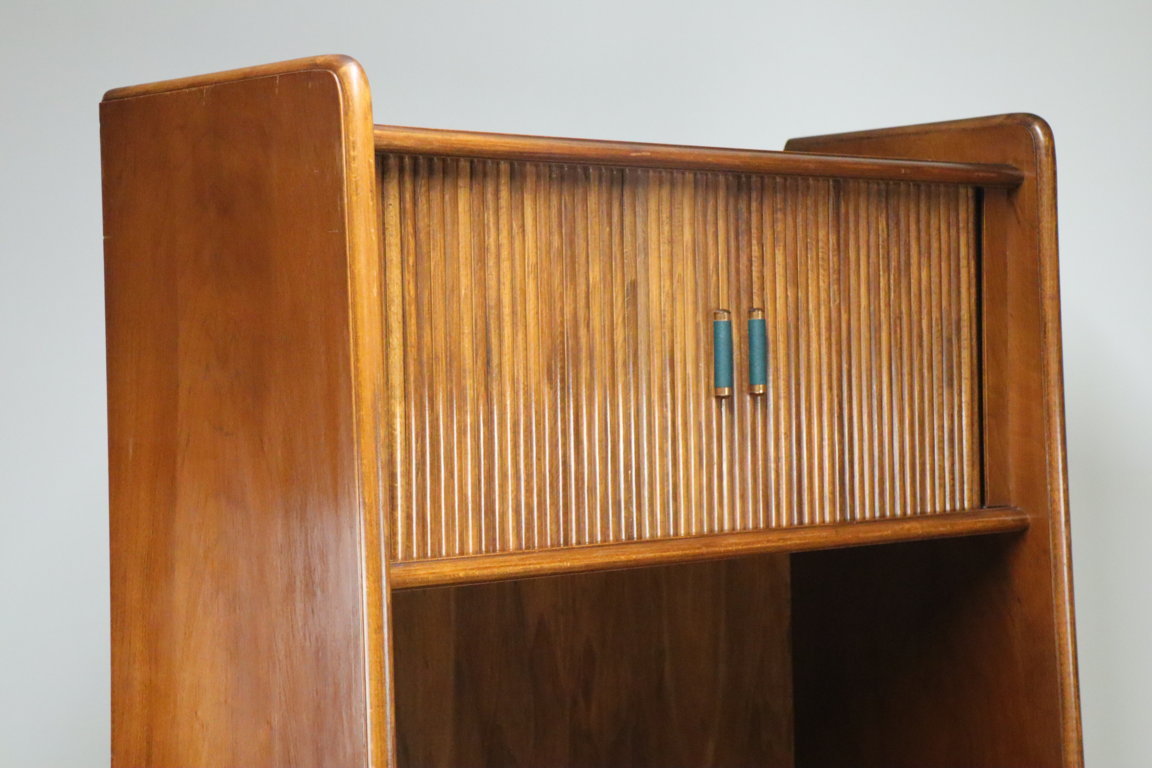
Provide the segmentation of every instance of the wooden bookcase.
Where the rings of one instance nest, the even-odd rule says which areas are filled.
[[[323,57],[111,91],[101,104],[110,425],[114,766],[727,767],[1080,766],[1081,756],[1065,479],[1053,142],[1042,119],[1014,115],[794,140],[781,153],[452,132],[373,125],[367,79],[351,58]],[[754,392],[749,351],[759,332],[768,344],[767,380]]]

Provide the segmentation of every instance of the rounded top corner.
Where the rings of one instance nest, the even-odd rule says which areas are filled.
[[[367,76],[363,67],[357,59],[345,54],[327,54],[316,57],[312,60],[318,68],[325,69],[331,72],[343,81],[352,82],[361,82],[367,85]]]
[[[153,95],[244,80],[309,71],[326,71],[334,77],[350,100],[370,103],[368,80],[363,68],[355,58],[341,54],[326,55],[289,60],[275,63],[183,78],[110,89],[103,94],[102,102],[116,101],[136,97]]]
[[[1050,149],[1054,148],[1054,134],[1049,122],[1037,114],[1025,112],[1012,114],[1008,116],[1014,123],[1028,130],[1038,146]]]
[[[358,60],[353,57],[342,54],[331,54],[312,58],[315,68],[327,71],[335,77],[349,104],[354,108],[358,107],[370,114],[371,110],[370,86],[366,72]]]

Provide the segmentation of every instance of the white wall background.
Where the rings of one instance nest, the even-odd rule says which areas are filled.
[[[1083,710],[1088,765],[1142,768],[1152,765],[1152,468],[1152,255],[1147,238],[1152,218],[1152,3],[1119,1],[897,0],[874,2],[711,0],[647,0],[378,2],[47,0],[0,0],[0,767],[107,766],[109,750],[108,580],[101,235],[97,103],[106,88],[321,53],[347,52],[362,61],[372,81],[378,123],[779,149],[787,137],[1013,111],[1035,111],[1053,124],[1058,148],[1068,433]]]

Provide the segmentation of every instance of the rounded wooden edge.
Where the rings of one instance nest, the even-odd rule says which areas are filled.
[[[114,88],[104,94],[103,101],[113,101],[203,87],[225,83],[306,71],[322,70],[332,72],[341,83],[353,93],[367,92],[367,79],[362,67],[356,59],[341,53],[296,59],[187,77]]]
[[[917,135],[964,131],[983,131],[994,128],[1011,127],[1023,128],[1030,134],[1038,157],[1054,158],[1054,140],[1052,128],[1045,119],[1033,113],[1015,112],[968,118],[917,124],[793,138],[786,142],[784,150],[794,152],[828,152],[839,143],[853,143],[872,138],[912,137]],[[1021,181],[1029,169],[1011,166]],[[923,160],[923,157],[911,158],[905,160]]]
[[[822,134],[791,138],[786,142],[786,150],[791,151],[810,151],[807,147],[819,147],[816,151],[824,151],[824,147],[831,143],[850,142],[876,137],[910,136],[967,130],[978,130],[1005,125],[1016,125],[1028,127],[1051,137],[1051,130],[1046,121],[1037,115],[1025,112],[1015,112],[907,125]]]
[[[998,507],[936,514],[828,525],[813,525],[678,538],[629,541],[551,549],[396,562],[390,563],[391,590],[463,585],[508,580],[723,559],[764,553],[787,553],[1025,531],[1031,522],[1027,513],[1014,508]]]
[[[375,125],[375,150],[380,153],[421,154],[543,162],[594,164],[612,166],[826,177],[957,184],[986,187],[1018,187],[1023,177],[1015,167],[1001,164],[955,163],[881,157],[866,157],[799,151],[790,146],[784,151],[755,150],[534,136],[381,125]]]
[[[1054,135],[1051,125],[1042,117],[1033,113],[1011,113],[999,116],[1005,120],[1028,130],[1032,136],[1035,147],[1046,154],[1053,153],[1055,144]]]
[[[383,396],[382,325],[377,290],[379,262],[378,235],[375,217],[375,157],[370,87],[365,72],[357,60],[346,55],[323,55],[113,89],[104,94],[104,104],[139,98],[307,73],[329,73],[339,101],[339,113],[332,116],[340,125],[343,158],[346,253],[349,290],[349,314],[352,369],[349,384],[353,391],[360,573],[367,697],[365,729],[372,766],[392,765],[394,753],[389,652],[389,597],[387,563],[383,555],[387,534],[386,517],[383,513],[377,439],[381,418],[379,403]]]

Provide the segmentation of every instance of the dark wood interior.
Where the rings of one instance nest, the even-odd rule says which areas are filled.
[[[716,562],[400,592],[394,599],[398,756],[400,766],[447,768],[462,766],[630,766],[656,768],[679,766],[783,766],[792,764],[791,656],[789,650],[788,556],[767,555]]]
[[[1052,753],[1053,734],[1038,731],[1055,720],[1057,699],[1046,692],[1033,650],[1020,645],[1025,629],[1013,620],[1018,598],[1009,585],[1012,562],[1020,557],[1021,534],[800,554],[792,557],[792,599],[797,767],[828,768],[847,765],[898,768],[991,765],[1059,765],[1059,756]],[[1003,670],[1010,666],[1032,686],[1021,685]],[[1012,649],[1005,657],[997,649]]]

